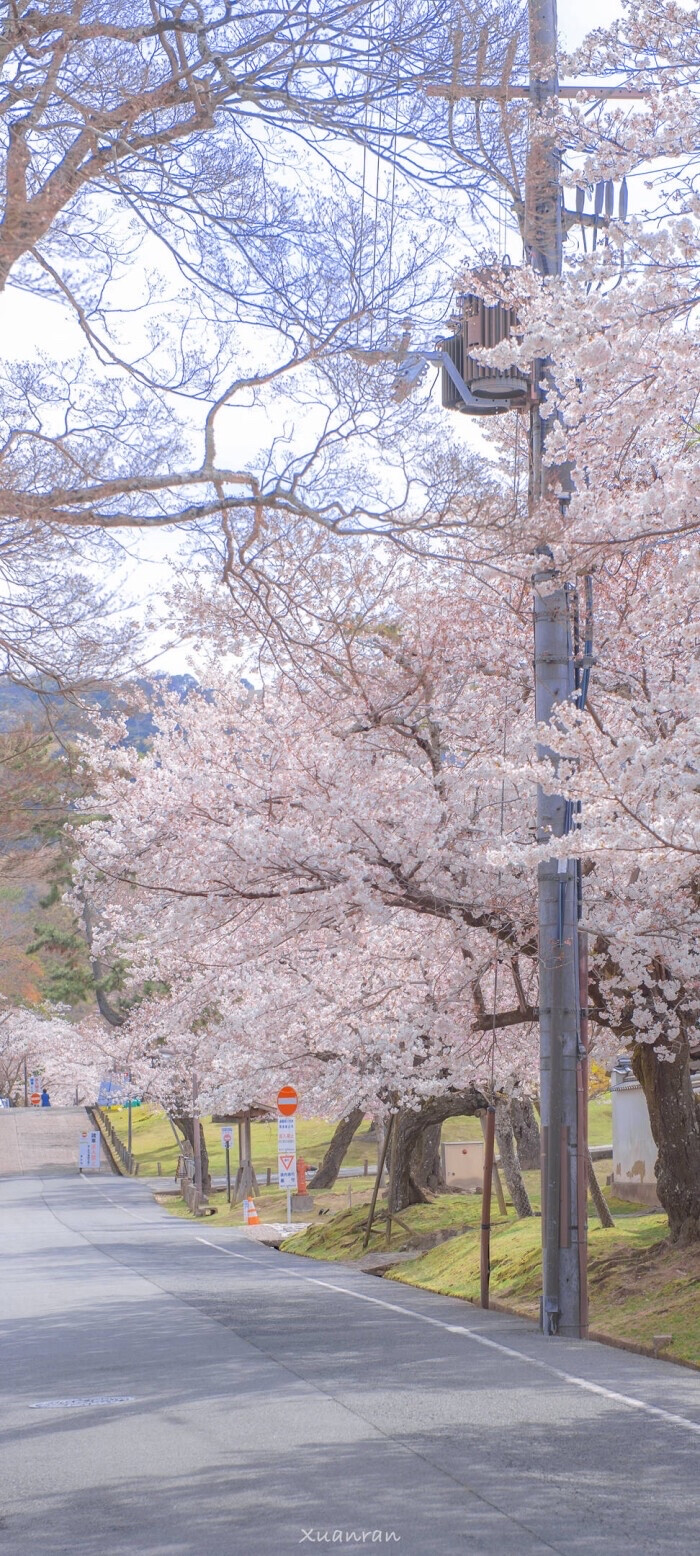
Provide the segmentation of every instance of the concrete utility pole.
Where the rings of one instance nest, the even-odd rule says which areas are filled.
[[[540,865],[538,875],[540,1054],[541,1079],[543,1280],[542,1327],[545,1333],[578,1336],[582,1333],[582,1292],[584,1288],[587,1234],[585,1200],[579,1193],[580,1066],[586,1059],[581,1040],[579,973],[577,863],[551,860]],[[531,130],[526,169],[525,241],[528,260],[542,275],[560,275],[562,266],[560,158],[552,136],[537,134],[536,114],[557,96],[557,0],[529,0]],[[534,636],[535,712],[538,723],[552,723],[558,705],[570,699],[575,687],[571,592],[558,576],[547,546],[540,550],[534,576]],[[552,416],[546,400],[532,406],[530,429],[530,504],[549,499],[565,508],[570,496],[569,471],[546,462],[546,439]],[[571,830],[571,806],[560,796],[538,791],[538,839],[541,843]],[[534,384],[548,381],[547,362],[534,362]],[[556,762],[549,748],[540,745],[539,754]]]
[[[584,1190],[587,1091],[586,1051],[581,1038],[586,1026],[587,978],[584,959],[580,960],[578,922],[580,886],[579,863],[548,861],[539,869],[538,912],[540,983],[543,1281],[542,1326],[545,1333],[578,1336],[587,1334],[587,1202]],[[428,85],[427,94],[484,101],[526,97],[530,106],[530,134],[525,177],[525,260],[543,276],[559,276],[562,268],[562,224],[560,158],[555,139],[536,120],[559,97],[575,96],[583,89],[575,84],[560,87],[557,68],[558,46],[556,0],[528,0],[529,42],[529,82],[519,85],[504,78],[499,84]],[[559,576],[546,543],[539,549],[533,578],[535,707],[538,724],[553,723],[557,707],[571,698],[576,681],[572,624],[574,593]],[[529,500],[531,507],[548,500],[564,513],[571,494],[570,470],[547,462],[546,439],[555,415],[545,389],[545,398],[531,407]],[[571,831],[572,808],[562,797],[538,792],[538,841],[543,842]],[[631,97],[638,94],[603,84],[582,87],[591,97]],[[547,361],[533,363],[533,385],[553,385]],[[466,385],[457,383],[466,405],[474,413],[474,399]],[[556,767],[556,757],[549,747],[540,745],[538,752]],[[453,366],[442,353],[444,366],[454,380]]]

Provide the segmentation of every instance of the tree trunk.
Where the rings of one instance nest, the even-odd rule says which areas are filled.
[[[692,1090],[688,1042],[684,1035],[675,1046],[675,1059],[671,1062],[658,1058],[649,1044],[635,1044],[632,1051],[632,1066],[635,1077],[642,1087],[648,1107],[651,1130],[658,1154],[655,1166],[658,1198],[668,1216],[671,1241],[685,1244],[700,1241],[700,1111]]]
[[[596,1176],[593,1161],[589,1150],[586,1154],[587,1162],[587,1179],[589,1191],[594,1203],[596,1211],[602,1226],[608,1228],[614,1227],[615,1223],[600,1185]]]
[[[199,1127],[199,1139],[201,1158],[202,1182],[202,1192],[208,1194],[211,1190],[211,1177],[209,1169],[209,1160],[203,1127],[200,1120]],[[189,1144],[194,1154],[194,1120],[192,1114],[173,1114],[174,1121]]]
[[[310,1181],[309,1187],[313,1191],[331,1188],[336,1180],[341,1166],[352,1140],[364,1117],[364,1109],[359,1107],[354,1109],[337,1124],[331,1140],[320,1165]]]
[[[510,1104],[510,1117],[517,1148],[518,1160],[522,1171],[540,1170],[540,1132],[534,1108],[530,1098],[520,1098],[512,1097]]]
[[[419,1122],[420,1115],[412,1110],[405,1110],[400,1115],[393,1131],[388,1155],[389,1179],[389,1207],[391,1211],[397,1213],[413,1204],[426,1204],[430,1202],[429,1196],[413,1176],[412,1167],[414,1152],[422,1132]]]
[[[423,1189],[435,1194],[445,1187],[440,1146],[442,1125],[438,1123],[427,1127],[419,1138],[413,1152],[410,1170],[412,1179]]]
[[[458,1114],[474,1116],[487,1108],[487,1099],[478,1088],[472,1086],[462,1091],[451,1091],[441,1096],[429,1099],[418,1109],[405,1109],[401,1112],[399,1125],[392,1151],[396,1149],[396,1169],[393,1175],[394,1183],[393,1203],[389,1207],[393,1213],[398,1213],[412,1204],[430,1202],[425,1189],[413,1174],[414,1153],[426,1130],[440,1128],[445,1119]]]
[[[522,1176],[511,1118],[510,1103],[500,1098],[496,1103],[495,1131],[501,1166],[516,1213],[520,1219],[533,1215],[532,1208]]]

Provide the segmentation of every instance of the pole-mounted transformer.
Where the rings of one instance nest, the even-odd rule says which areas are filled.
[[[473,355],[474,350],[494,348],[515,334],[518,324],[516,312],[501,301],[489,304],[479,295],[469,293],[461,296],[460,327],[457,333],[439,342],[439,347],[453,365],[469,391],[468,399],[461,393],[445,362],[442,367],[442,407],[471,415],[491,414],[525,408],[529,400],[530,380],[522,368],[513,366],[502,369],[478,361]]]

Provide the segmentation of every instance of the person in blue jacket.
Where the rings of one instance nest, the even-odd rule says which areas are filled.
[[[51,1107],[50,1097],[48,1092],[45,1087],[41,1093],[41,1107]]]

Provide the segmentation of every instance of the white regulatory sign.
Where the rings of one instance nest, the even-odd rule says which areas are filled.
[[[226,1126],[221,1128],[221,1142],[224,1149],[231,1146],[233,1141],[233,1126]]]
[[[79,1170],[84,1171],[99,1171],[101,1160],[101,1139],[99,1131],[82,1131],[79,1143]]]
[[[278,1118],[278,1183],[280,1188],[297,1191],[296,1137],[296,1121],[294,1116],[280,1116]]]
[[[280,1116],[278,1119],[278,1151],[296,1150],[296,1121],[294,1116],[288,1117]]]
[[[296,1191],[297,1187],[297,1178],[296,1155],[294,1154],[287,1153],[278,1155],[278,1177],[279,1187],[283,1189],[290,1189]]]

